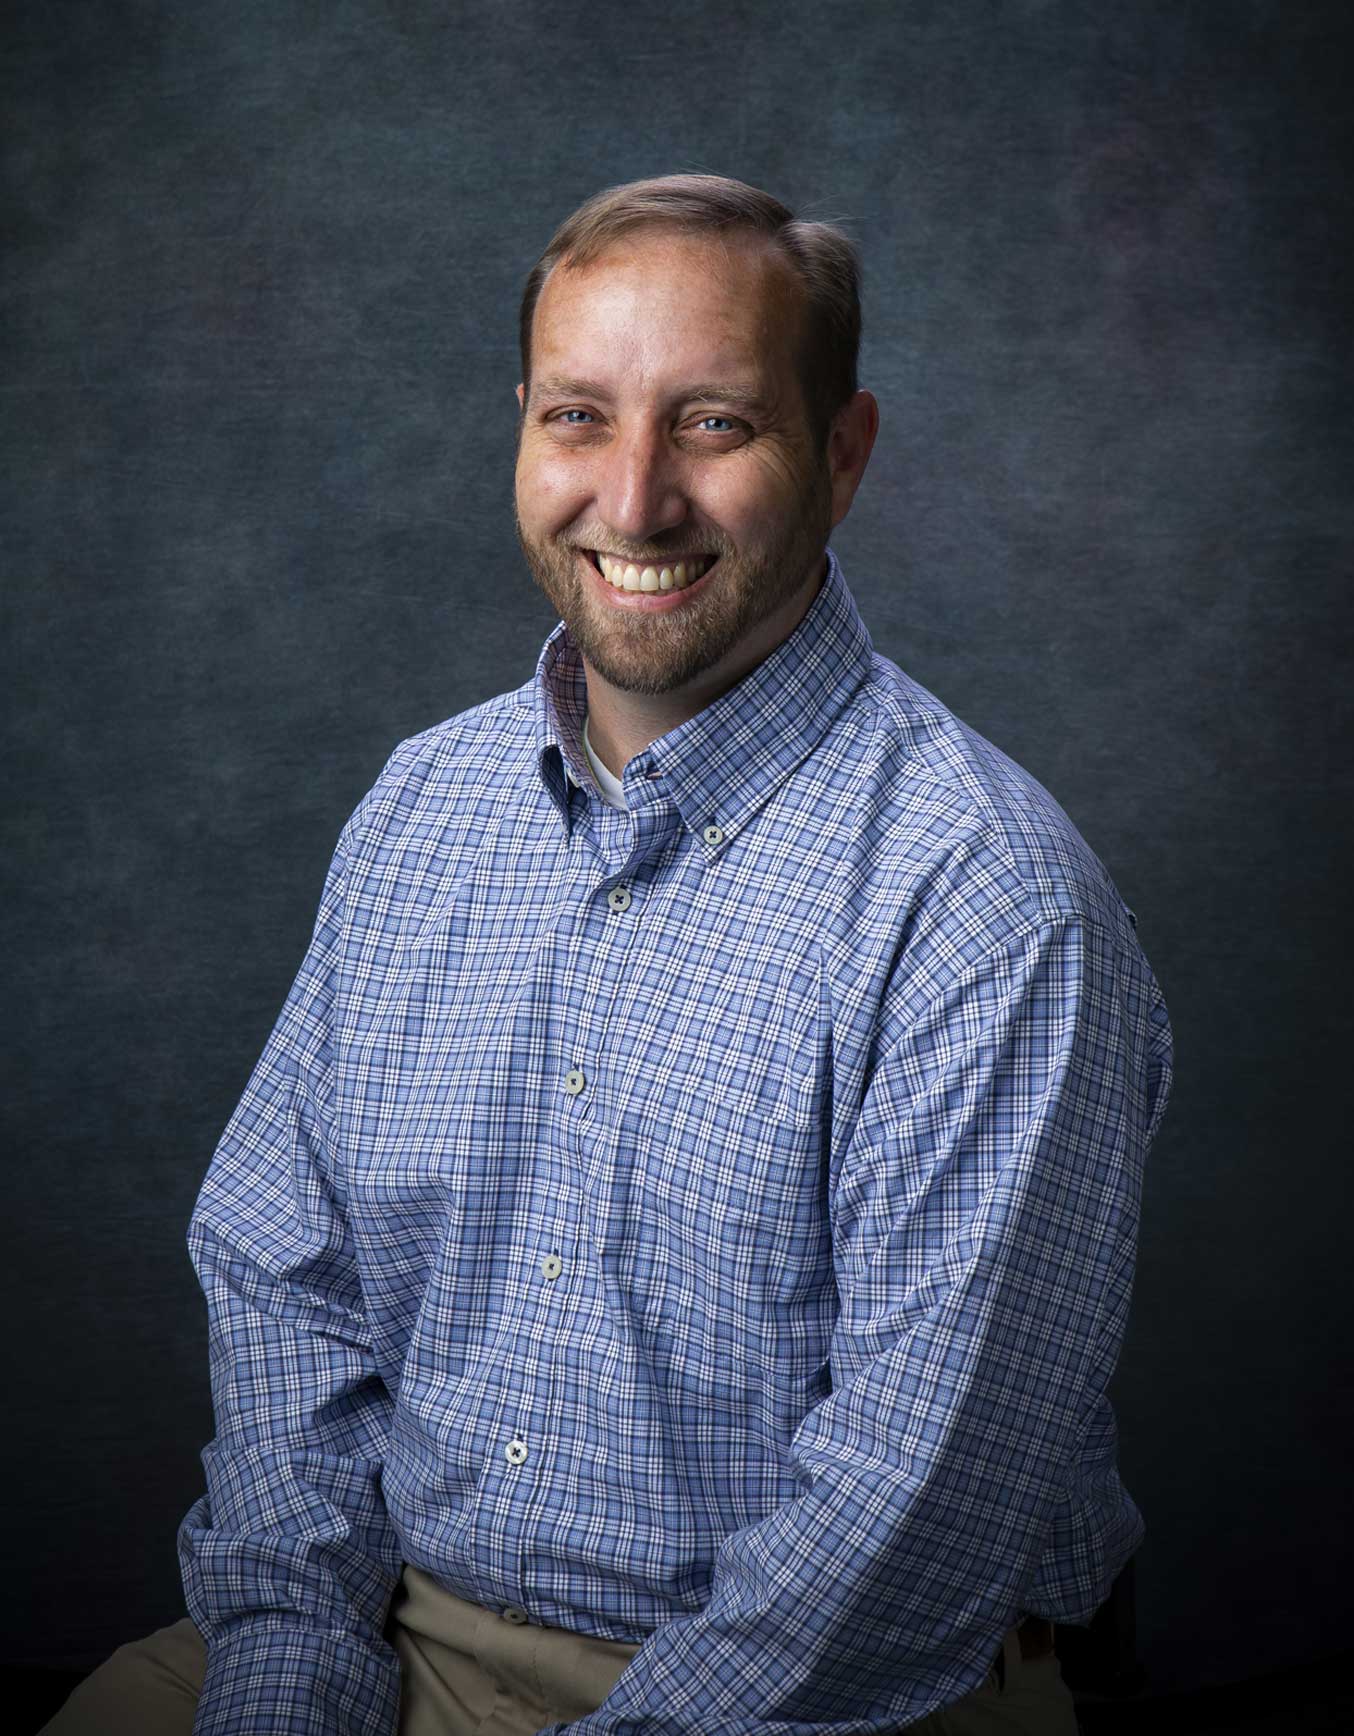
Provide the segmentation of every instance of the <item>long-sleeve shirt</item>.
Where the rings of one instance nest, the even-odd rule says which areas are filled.
[[[399,1668],[382,1627],[402,1563],[511,1618],[641,1644],[609,1698],[569,1736],[863,1736],[894,1730],[975,1689],[1020,1613],[1086,1623],[1144,1533],[1116,1469],[1116,1424],[1106,1396],[1130,1302],[1144,1162],[1171,1089],[1171,1032],[1161,992],[1107,870],[1042,786],[874,648],[835,559],[798,628],[737,686],[627,762],[622,812],[601,801],[580,740],[588,696],[579,652],[561,622],[527,683],[403,742],[341,832],[305,962],[210,1165],[191,1223],[190,1249],[208,1304],[216,1435],[204,1453],[206,1489],[179,1534],[189,1610],[209,1644],[197,1732],[394,1732]]]

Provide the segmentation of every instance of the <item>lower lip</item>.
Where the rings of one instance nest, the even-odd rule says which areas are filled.
[[[583,561],[597,586],[604,592],[613,606],[637,612],[667,612],[681,607],[700,591],[719,564],[718,559],[698,580],[682,589],[674,588],[667,592],[631,592],[613,587],[596,566],[589,555],[578,551],[578,558]]]

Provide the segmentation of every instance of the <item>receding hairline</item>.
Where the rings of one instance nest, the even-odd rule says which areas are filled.
[[[700,247],[714,248],[730,260],[736,243],[744,253],[757,253],[774,266],[784,283],[789,286],[801,308],[807,310],[810,298],[808,287],[790,250],[775,236],[748,225],[727,225],[717,229],[697,226],[676,217],[645,214],[617,232],[601,233],[558,257],[542,277],[532,309],[533,319],[548,285],[558,273],[586,273],[606,261],[609,256],[629,252],[631,245],[663,235]]]
[[[741,243],[744,251],[757,252],[772,266],[783,287],[788,289],[801,326],[796,339],[804,332],[811,317],[810,292],[789,251],[774,236],[749,225],[726,225],[717,230],[693,225],[679,218],[658,214],[641,216],[618,233],[603,233],[580,249],[567,252],[555,260],[540,282],[532,310],[532,330],[549,285],[558,273],[586,273],[604,263],[612,254],[625,252],[630,242],[653,238],[655,232],[664,232],[693,245],[715,247],[728,257],[732,254],[731,241]],[[700,397],[717,395],[701,390]],[[530,377],[522,383],[531,388]],[[732,397],[731,393],[719,393],[723,397]]]
[[[633,214],[583,237],[555,259],[544,281],[558,269],[585,269],[610,253],[624,250],[628,244],[664,234],[680,240],[721,250],[728,256],[736,243],[746,250],[755,246],[775,256],[793,272],[795,262],[789,250],[777,236],[746,220],[715,225],[698,223],[679,214],[649,211]]]

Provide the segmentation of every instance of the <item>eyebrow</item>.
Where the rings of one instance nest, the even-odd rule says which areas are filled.
[[[672,395],[675,401],[686,403],[717,403],[755,415],[768,415],[771,407],[763,395],[745,386],[719,383],[700,383],[682,388]],[[591,398],[600,401],[610,401],[611,394],[598,382],[563,376],[549,376],[533,382],[530,395],[533,400],[538,396],[550,399],[577,397]]]

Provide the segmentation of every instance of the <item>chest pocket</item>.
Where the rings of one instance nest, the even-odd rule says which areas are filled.
[[[785,1396],[807,1390],[822,1359],[823,1322],[831,1285],[831,1254],[818,1091],[813,1080],[768,1071],[754,1090],[718,1089],[684,1071],[668,1068],[654,1074],[647,1089],[615,1103],[608,1139],[613,1167],[608,1185],[594,1191],[587,1205],[602,1262],[619,1293],[641,1362],[674,1404],[693,1404],[707,1417],[712,1403],[765,1417],[771,1437]]]
[[[787,1315],[821,1290],[831,1262],[827,1206],[831,1032],[817,955],[766,940],[746,956],[718,948],[698,932],[685,943],[680,935],[668,964],[675,978],[702,991],[662,997],[651,975],[621,987],[606,1032],[607,1086],[599,1095],[586,1147],[586,1205],[600,1258],[633,1312],[651,1326],[656,1342],[686,1337],[712,1356],[733,1354],[727,1337],[734,1322],[743,1355],[785,1343]]]
[[[741,1062],[735,1078],[715,1056],[703,1071],[669,1061],[658,1067],[647,1092],[641,1086],[634,1091],[641,1118],[648,1109],[650,1120],[661,1124],[674,1118],[684,1125],[700,1114],[721,1108],[750,1120],[794,1128],[810,1124],[817,1112],[818,1080],[811,1061],[801,1068],[781,1058],[764,1064]]]
[[[709,1285],[780,1285],[780,1275],[818,1258],[819,1229],[826,1223],[826,1159],[819,1080],[811,1073],[795,1074],[771,1067],[738,1087],[665,1065],[613,1104],[615,1195],[624,1200],[631,1231],[644,1224],[643,1240],[657,1242],[682,1269]]]

